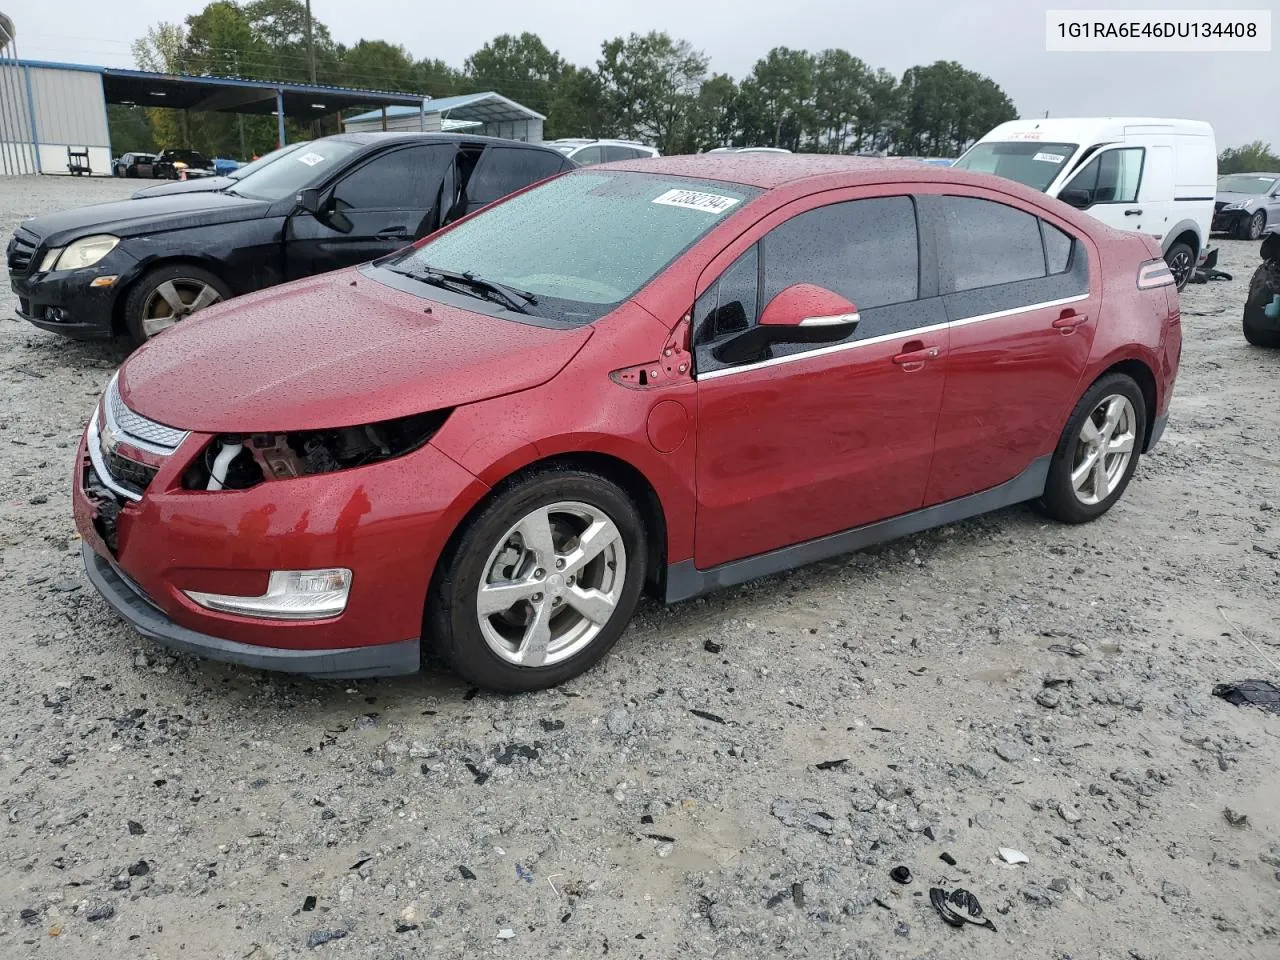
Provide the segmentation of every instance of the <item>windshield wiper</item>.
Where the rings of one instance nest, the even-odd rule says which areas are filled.
[[[507,308],[519,313],[529,314],[528,306],[537,304],[536,296],[532,293],[508,286],[499,282],[480,277],[470,271],[456,272],[426,265],[420,271],[402,270],[395,270],[426,283],[447,288],[451,285],[464,287],[469,292],[484,299],[495,300],[504,304]]]

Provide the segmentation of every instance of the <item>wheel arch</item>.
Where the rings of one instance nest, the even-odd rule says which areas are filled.
[[[1198,258],[1203,248],[1199,227],[1194,221],[1184,220],[1176,225],[1166,234],[1166,238],[1162,245],[1162,251],[1166,256],[1171,247],[1178,242],[1186,242],[1192,247],[1194,257]]]
[[[608,453],[589,451],[573,451],[553,454],[526,462],[506,473],[502,478],[491,484],[489,490],[467,509],[455,526],[438,558],[430,579],[433,583],[451,561],[458,542],[473,518],[498,496],[525,477],[546,470],[558,468],[577,468],[598,474],[619,486],[635,503],[644,525],[647,540],[646,589],[659,597],[665,586],[667,543],[667,521],[662,502],[653,484],[639,468],[621,457]]]
[[[235,286],[229,279],[222,263],[215,259],[193,254],[187,255],[163,256],[141,263],[135,274],[117,291],[112,310],[112,333],[118,336],[127,335],[127,326],[125,318],[125,306],[131,293],[149,274],[158,269],[181,264],[189,264],[214,275],[232,291],[232,296],[236,295]]]

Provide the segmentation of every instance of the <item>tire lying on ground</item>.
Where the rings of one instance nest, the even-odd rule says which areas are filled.
[[[1280,320],[1271,320],[1264,315],[1264,310],[1280,292],[1280,262],[1267,261],[1259,265],[1251,280],[1243,314],[1243,331],[1246,339],[1251,345],[1274,348],[1280,347]]]

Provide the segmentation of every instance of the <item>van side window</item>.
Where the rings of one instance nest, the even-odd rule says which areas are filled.
[[[1104,151],[1096,156],[1072,178],[1060,193],[1069,190],[1087,190],[1090,204],[1101,203],[1131,203],[1136,201],[1140,185],[1144,154],[1143,148],[1124,148]]]

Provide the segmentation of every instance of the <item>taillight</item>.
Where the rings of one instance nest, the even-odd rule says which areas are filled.
[[[1144,290],[1167,286],[1176,285],[1175,280],[1167,264],[1161,259],[1154,259],[1145,262],[1140,265],[1137,277],[1137,285],[1139,289]]]

